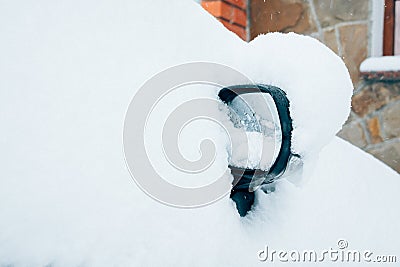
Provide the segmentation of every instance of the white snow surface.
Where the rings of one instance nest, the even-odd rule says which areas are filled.
[[[357,148],[334,136],[348,117],[352,87],[348,72],[340,58],[315,39],[294,34],[271,34],[260,36],[248,44],[226,29],[196,3],[187,0],[107,1],[90,1],[4,1],[0,3],[1,42],[0,85],[0,163],[0,265],[28,266],[254,266],[268,264],[257,259],[257,252],[267,245],[273,249],[321,250],[336,246],[337,239],[346,238],[351,249],[370,250],[380,254],[400,255],[399,202],[400,176],[387,166]],[[211,205],[196,209],[179,209],[160,204],[143,193],[132,180],[125,164],[122,145],[122,131],[125,112],[134,93],[151,76],[171,66],[194,61],[216,62],[235,68],[257,82],[275,85],[285,90],[291,102],[290,111],[294,122],[293,152],[301,154],[304,160],[304,171],[289,180],[308,182],[298,186],[285,179],[279,180],[274,193],[257,192],[255,207],[245,219],[239,217],[233,203],[228,196]],[[216,171],[224,169],[228,163],[227,143],[217,147]],[[192,140],[187,136],[181,145],[183,151]],[[232,76],[232,84],[239,82]],[[216,140],[227,140],[217,135]]]
[[[389,71],[400,71],[400,56],[383,56],[381,57],[371,57],[366,59],[361,63],[360,67],[360,71],[364,72],[368,72]]]

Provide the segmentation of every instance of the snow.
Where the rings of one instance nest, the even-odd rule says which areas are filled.
[[[360,67],[360,71],[363,72],[369,72],[390,71],[400,71],[400,56],[384,56],[382,57],[372,57],[368,58],[361,63]]]
[[[204,170],[198,173],[186,173],[181,170],[182,166],[175,166],[165,159],[164,151],[168,151],[166,144],[163,147],[163,140],[160,135],[168,118],[175,112],[175,108],[193,99],[194,96],[199,99],[209,99],[214,100],[213,104],[208,106],[208,113],[220,121],[230,122],[226,113],[221,112],[222,105],[216,99],[216,87],[211,85],[199,85],[190,85],[177,89],[163,97],[157,104],[149,117],[145,131],[145,137],[146,151],[149,158],[153,165],[166,181],[184,187],[192,188],[206,185],[213,182],[223,175],[226,170],[224,167],[228,165],[228,161],[229,153],[227,149],[228,138],[225,134],[221,134],[221,130],[218,124],[211,120],[198,119],[191,122],[185,127],[178,125],[176,129],[182,128],[179,134],[178,148],[181,154],[187,159],[191,161],[197,160],[202,157],[201,142],[206,139],[211,140],[216,147],[214,162],[218,162],[221,164],[210,164],[210,168],[203,167]],[[172,157],[171,161],[174,161]]]
[[[352,91],[353,87],[347,69],[342,61],[317,40],[310,37],[300,36],[293,33],[285,35],[278,33],[274,33],[264,36],[260,36],[247,45],[240,69],[254,81],[260,83],[264,83],[276,86],[285,91],[290,101],[290,111],[294,128],[292,140],[292,152],[307,157],[313,155],[326,145],[341,128],[349,114]],[[324,68],[321,67],[321,59],[324,59]],[[298,47],[301,47],[301,53],[299,53]]]
[[[276,144],[274,139],[270,137],[265,137],[262,133],[254,132],[246,132],[246,139],[249,141],[246,145],[240,137],[238,138],[234,135],[232,135],[233,142],[231,146],[237,147],[237,153],[231,159],[229,162],[232,166],[243,168],[256,169],[269,170],[276,158],[279,151]],[[273,153],[265,153],[271,151]],[[233,156],[231,152],[229,156]]]
[[[43,1],[3,1],[0,5],[1,36],[6,42],[0,42],[0,123],[1,127],[0,140],[0,265],[29,266],[252,266],[269,264],[257,260],[257,252],[267,245],[275,249],[324,249],[335,246],[338,239],[346,238],[351,249],[368,249],[377,253],[396,255],[400,246],[399,213],[398,209],[400,181],[398,174],[369,155],[334,136],[348,117],[352,85],[343,61],[317,40],[294,34],[267,34],[247,44],[226,29],[195,2],[172,0],[132,1]],[[255,81],[277,86],[286,91],[291,103],[290,111],[294,122],[293,151],[304,156],[303,172],[279,181],[273,193],[257,192],[255,209],[245,218],[240,218],[231,200],[226,196],[214,204],[196,209],[179,209],[160,204],[143,193],[133,181],[125,164],[121,138],[125,113],[135,91],[153,75],[169,67],[192,61],[209,61],[232,66]],[[212,125],[200,123],[182,133],[180,146],[183,155],[195,160],[199,155],[197,146],[192,143],[204,134],[214,136],[217,154],[211,172],[220,173],[228,164],[228,139]],[[195,89],[190,97],[216,97],[215,87],[204,91]],[[182,99],[167,99],[156,115],[189,96],[182,95]],[[308,180],[300,186],[295,185],[301,180]],[[177,182],[186,183],[179,175]]]

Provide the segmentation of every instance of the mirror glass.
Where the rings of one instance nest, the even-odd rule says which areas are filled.
[[[232,153],[230,164],[236,167],[254,169],[269,170],[277,158],[281,145],[282,139],[282,135],[279,117],[275,103],[269,94],[257,92],[258,93],[247,93],[239,95],[232,100],[228,105],[229,109],[229,117],[235,128],[246,132],[248,146],[248,150],[239,148],[244,143],[240,140],[234,140],[232,144],[236,146],[236,153]]]

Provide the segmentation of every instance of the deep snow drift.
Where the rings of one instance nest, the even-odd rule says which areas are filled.
[[[0,3],[1,41],[0,86],[0,162],[0,265],[31,266],[222,266],[250,266],[268,264],[257,259],[257,252],[267,245],[273,249],[321,250],[336,246],[337,239],[346,239],[351,249],[370,250],[377,254],[400,255],[399,203],[400,178],[396,173],[372,157],[334,136],[346,119],[350,107],[351,81],[342,61],[317,40],[292,34],[273,34],[261,36],[247,45],[198,6],[189,0],[117,1],[67,1],[61,2],[10,1]],[[151,76],[171,66],[192,61],[210,61],[228,65],[247,75],[254,81],[278,86],[286,91],[291,102],[291,111],[294,121],[293,151],[304,157],[303,175],[280,180],[272,194],[258,193],[254,210],[245,218],[240,218],[228,196],[213,204],[199,209],[179,209],[162,205],[148,197],[134,183],[125,165],[121,138],[125,112],[134,93]],[[226,139],[216,136],[223,144],[217,147],[216,172],[226,167],[228,160]],[[201,132],[193,130],[180,143],[183,151]],[[192,154],[184,152],[186,156],[196,158],[197,149]],[[238,82],[232,76],[232,85]],[[207,133],[216,133],[211,127]]]

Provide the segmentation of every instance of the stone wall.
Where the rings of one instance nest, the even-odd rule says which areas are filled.
[[[347,123],[338,135],[347,140],[370,153],[390,166],[400,173],[400,81],[397,77],[393,81],[387,73],[382,72],[380,78],[376,73],[366,74],[355,91],[352,101],[352,112]],[[400,74],[398,71],[396,76]]]

